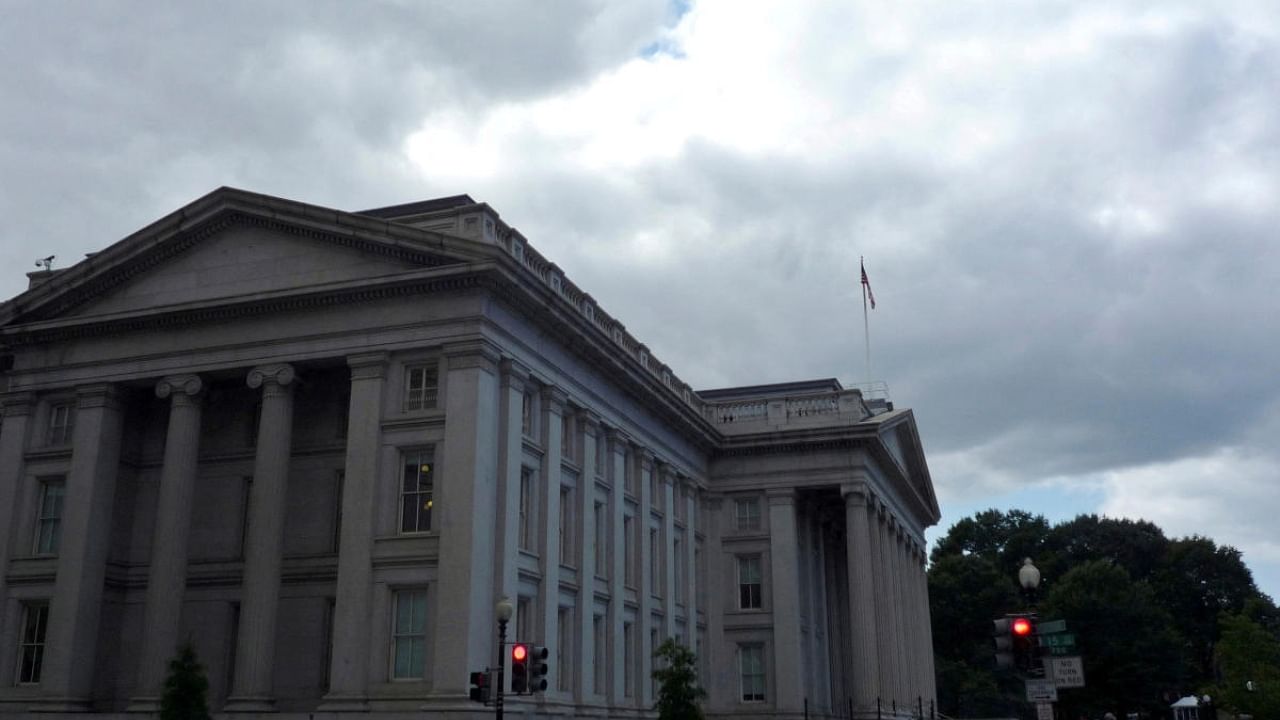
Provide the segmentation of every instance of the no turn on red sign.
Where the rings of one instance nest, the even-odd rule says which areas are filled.
[[[1046,658],[1046,676],[1052,680],[1056,688],[1076,688],[1085,686],[1085,678],[1083,670],[1082,658],[1078,656],[1065,656],[1061,657]]]

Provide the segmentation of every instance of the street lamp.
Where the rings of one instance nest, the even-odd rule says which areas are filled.
[[[1023,591],[1024,597],[1031,608],[1034,608],[1035,604],[1036,592],[1040,583],[1041,578],[1041,574],[1029,557],[1024,559],[1024,562],[1018,573],[1018,579]]]
[[[496,684],[495,709],[495,716],[497,720],[503,720],[503,706],[504,674],[503,669],[505,662],[506,627],[514,612],[513,606],[508,596],[504,596],[495,604],[495,616],[498,622],[499,642],[497,658],[498,662],[498,668]]]

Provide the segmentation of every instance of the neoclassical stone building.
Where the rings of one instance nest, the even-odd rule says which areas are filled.
[[[651,649],[670,636],[698,649],[709,712],[728,718],[841,715],[928,709],[934,690],[922,532],[940,516],[912,413],[829,380],[696,392],[487,206],[464,196],[351,213],[223,188],[65,269],[31,273],[30,289],[0,306],[0,716],[88,712],[135,718],[155,711],[169,657],[189,641],[207,668],[213,710],[228,715],[488,717],[493,711],[467,700],[468,674],[496,661],[495,602],[506,596],[516,607],[507,638],[544,644],[552,653],[549,691],[507,701],[513,717],[645,717],[654,701]]]

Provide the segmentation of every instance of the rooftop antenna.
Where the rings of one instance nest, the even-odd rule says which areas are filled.
[[[46,271],[50,271],[52,268],[52,263],[56,256],[54,254],[35,261],[35,267],[42,267]]]

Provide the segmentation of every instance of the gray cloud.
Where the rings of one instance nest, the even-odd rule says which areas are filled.
[[[1253,499],[1255,532],[1280,506],[1256,493],[1261,478],[1280,474],[1271,439],[1280,423],[1280,326],[1272,300],[1280,275],[1274,228],[1280,225],[1280,20],[1268,3],[1173,3],[943,4],[924,10],[868,11],[843,2],[776,16],[765,33],[747,24],[713,37],[706,32],[724,6],[698,4],[675,32],[676,5],[581,0],[559,3],[221,3],[213,5],[7,3],[0,27],[0,178],[0,257],[11,270],[0,282],[5,297],[18,293],[35,257],[56,252],[63,267],[221,184],[350,209],[463,192],[489,202],[688,381],[700,388],[831,375],[860,382],[864,373],[857,262],[864,254],[880,306],[871,316],[875,378],[889,380],[898,403],[916,408],[942,494],[1000,493],[1015,485],[1131,479],[1156,493],[1162,469],[1171,467],[1167,492],[1184,499],[1204,494],[1194,474],[1212,468],[1216,484],[1243,477],[1228,495]],[[598,166],[576,159],[593,127],[568,133],[527,119],[548,99],[570,97],[564,113],[586,113],[639,96],[636,143],[691,126],[669,153]],[[436,157],[419,166],[404,151],[411,134],[443,118],[468,131],[496,133],[497,172],[468,174]],[[647,86],[632,60],[659,47],[646,72],[685,63]],[[711,130],[694,127],[725,105],[745,110]],[[1109,509],[1140,510],[1140,496],[1111,490]],[[710,96],[714,102],[664,125],[667,113]],[[700,71],[706,82],[683,94],[670,89]],[[592,101],[592,90],[609,77],[621,90]],[[1197,520],[1166,511],[1170,523],[1194,530]],[[1224,508],[1201,527],[1228,528]],[[1279,561],[1268,569],[1272,593],[1280,589]],[[747,50],[726,61],[739,30]],[[761,128],[749,144],[738,141],[741,128]]]

